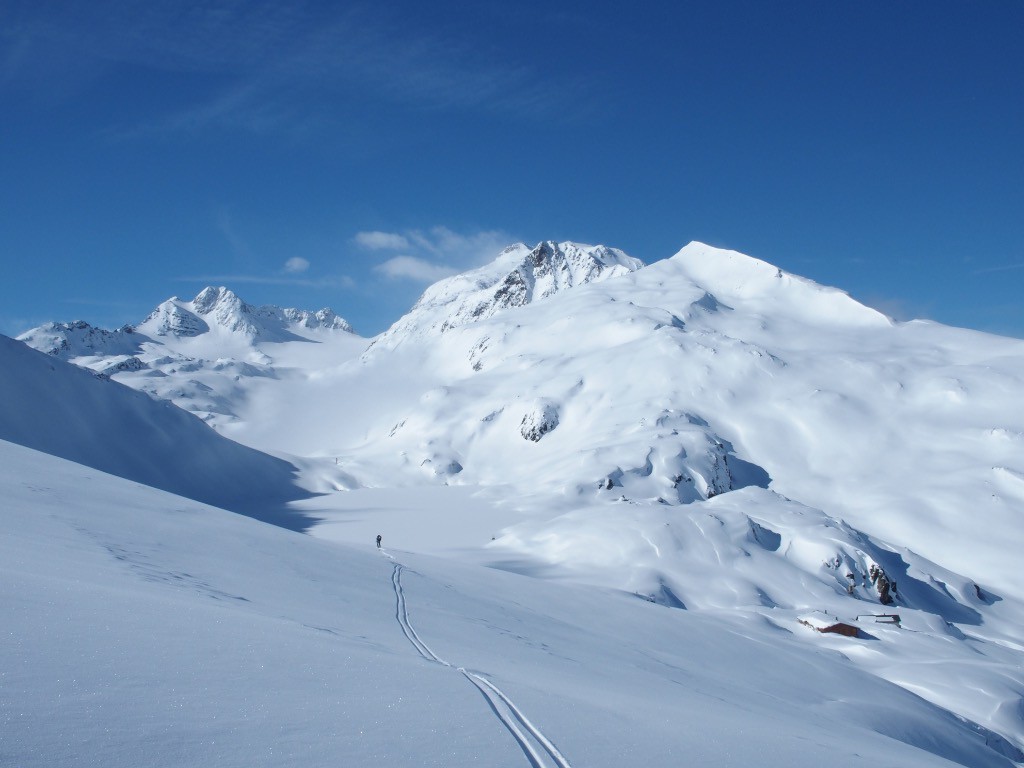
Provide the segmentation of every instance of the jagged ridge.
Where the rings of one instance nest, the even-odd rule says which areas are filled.
[[[157,336],[172,335],[182,337],[196,336],[211,330],[211,325],[255,339],[274,340],[287,333],[288,325],[299,325],[307,329],[322,328],[352,332],[352,326],[328,308],[313,312],[269,305],[257,306],[249,305],[226,287],[206,287],[189,303],[175,297],[164,302],[140,324],[139,329]]]
[[[575,287],[604,280],[640,269],[645,264],[618,249],[567,242],[544,241],[531,249],[522,243],[509,246],[500,253],[495,261],[483,267],[439,281],[428,288],[410,311],[375,341],[375,348],[394,348],[407,339],[438,334],[491,317],[500,312],[539,301]]]

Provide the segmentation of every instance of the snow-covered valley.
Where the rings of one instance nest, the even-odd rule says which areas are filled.
[[[365,340],[336,314],[250,306],[226,289],[208,288],[191,301],[169,299],[137,327],[104,332],[85,323],[45,325],[3,345],[0,426],[10,515],[2,563],[11,642],[3,653],[4,760],[17,765],[257,764],[532,765],[821,764],[989,766],[1024,761],[1024,579],[1016,565],[1024,539],[1024,342],[920,321],[899,324],[845,295],[738,253],[692,243],[672,258],[646,266],[616,249],[553,242],[508,248],[486,267],[436,283],[387,333]],[[814,631],[835,622],[851,627],[852,637]]]

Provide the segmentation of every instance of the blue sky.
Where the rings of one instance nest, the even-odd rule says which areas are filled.
[[[84,319],[108,327],[139,320],[171,294],[189,298],[206,284],[226,284],[248,301],[313,309],[329,305],[366,335],[376,334],[406,311],[430,280],[486,261],[508,242],[565,239],[616,246],[648,262],[667,257],[693,239],[746,252],[823,283],[835,285],[901,319],[915,317],[1024,337],[1024,5],[1017,0],[976,3],[870,1],[646,3],[567,2],[327,3],[47,2],[8,0],[0,6],[0,240],[0,333],[15,334],[46,320]]]

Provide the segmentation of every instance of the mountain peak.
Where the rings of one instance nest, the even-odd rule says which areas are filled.
[[[111,331],[94,326],[87,322],[78,320],[69,323],[50,322],[32,329],[18,336],[17,339],[38,350],[63,360],[82,355],[115,355],[132,354],[138,349],[139,339],[130,325]]]
[[[232,332],[239,332],[252,337],[259,336],[261,329],[251,321],[253,309],[230,290],[223,286],[219,287],[208,286],[201,291],[191,303],[192,309],[196,314],[204,316],[211,316],[215,324],[223,327]]]
[[[770,263],[734,250],[723,249],[693,240],[675,254],[667,263],[681,271],[716,300],[729,306],[745,306],[757,312],[771,316],[787,316],[800,317],[817,324],[866,326],[891,324],[891,320],[881,313],[855,300],[846,292],[788,272]]]
[[[164,302],[139,326],[141,330],[159,336],[171,335],[181,337],[198,336],[216,327],[254,339],[278,341],[291,337],[288,327],[297,325],[307,329],[325,329],[352,332],[352,326],[327,307],[314,312],[289,308],[280,308],[274,305],[252,306],[244,301],[228,288],[209,286],[201,290],[190,303],[174,297]]]
[[[200,314],[207,314],[221,306],[226,306],[243,311],[247,310],[248,306],[233,292],[225,287],[207,286],[196,295],[192,302],[195,311]]]
[[[521,243],[511,245],[502,250],[494,261],[482,267],[441,280],[428,288],[410,311],[378,339],[376,345],[392,349],[410,336],[440,333],[487,318],[499,312],[539,301],[574,287],[603,280],[640,269],[645,263],[614,248],[548,240],[531,248]]]

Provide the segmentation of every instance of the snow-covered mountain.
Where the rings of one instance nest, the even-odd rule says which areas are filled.
[[[298,328],[340,330],[352,333],[352,326],[327,307],[316,312],[271,306],[251,306],[225,287],[206,287],[193,300],[187,301],[174,297],[163,302],[137,326],[128,326],[112,331],[97,328],[84,321],[68,323],[48,323],[21,334],[18,339],[39,350],[66,360],[77,358],[131,354],[139,352],[143,344],[152,342],[155,337],[193,338],[205,334],[235,334],[252,340],[271,341],[295,340],[294,330]]]
[[[307,329],[328,329],[352,332],[351,326],[327,307],[316,312],[267,306],[255,307],[247,304],[227,288],[206,287],[189,303],[176,297],[163,302],[138,326],[138,330],[151,336],[193,337],[219,330],[267,341],[294,340],[293,329],[298,326]]]
[[[615,249],[546,241],[535,248],[512,245],[487,266],[434,284],[404,318],[374,340],[361,339],[333,320],[279,310],[254,311],[225,289],[207,289],[191,303],[171,299],[132,332],[77,332],[85,341],[50,342],[41,328],[22,338],[76,362],[196,411],[225,435],[258,449],[288,455],[310,497],[287,506],[308,521],[313,537],[362,546],[378,533],[415,551],[545,578],[600,586],[701,615],[727,616],[768,644],[791,640],[811,653],[839,650],[850,669],[903,687],[981,732],[996,755],[1024,760],[1024,655],[1017,639],[1024,619],[1024,578],[1017,567],[1024,493],[1024,342],[922,322],[898,323],[846,295],[745,255],[692,242],[673,257],[647,266]],[[847,620],[858,636],[827,639],[800,622],[819,626],[824,613]],[[938,752],[963,765],[985,765],[991,750]],[[901,625],[875,623],[898,613]]]
[[[532,249],[521,243],[505,248],[493,262],[477,269],[439,281],[427,289],[410,312],[374,341],[375,349],[391,349],[411,338],[443,333],[451,329],[491,317],[500,312],[539,301],[577,286],[598,282],[641,268],[643,263],[618,249],[565,242],[544,241]]]
[[[42,352],[113,377],[128,385],[170,401],[214,424],[233,421],[238,403],[244,401],[247,379],[287,376],[304,367],[302,361],[314,355],[320,361],[349,357],[362,351],[366,343],[354,334],[350,325],[327,307],[316,312],[287,308],[249,305],[227,288],[206,287],[191,302],[174,297],[162,303],[137,326],[128,326],[112,331],[96,328],[85,322],[49,323],[26,332],[17,338]],[[304,347],[330,347],[312,354]]]
[[[85,321],[78,320],[70,323],[51,322],[22,333],[17,339],[36,349],[65,361],[84,356],[126,356],[136,354],[143,340],[136,334],[134,327],[127,325],[112,331],[93,326]]]

